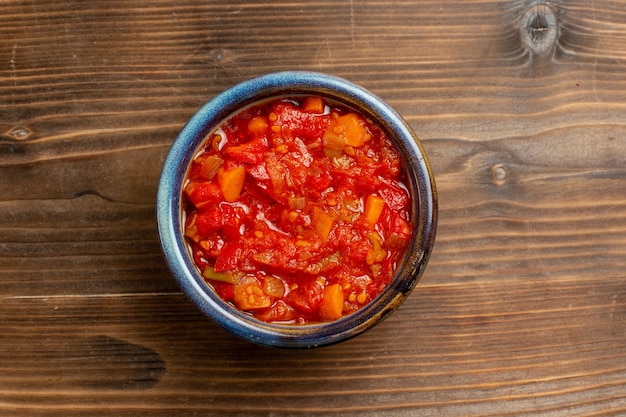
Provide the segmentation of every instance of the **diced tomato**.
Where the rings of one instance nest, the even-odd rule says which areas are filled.
[[[398,211],[406,210],[409,203],[409,196],[406,190],[398,185],[396,182],[385,180],[381,180],[381,183],[378,192],[385,201],[393,210]]]
[[[321,137],[330,124],[330,115],[310,113],[301,109],[292,103],[288,102],[280,102],[273,107],[272,111],[278,118],[274,121],[274,125],[280,126],[282,130],[287,130],[294,136],[299,137],[307,142],[315,141]]]
[[[226,147],[223,150],[224,155],[235,161],[246,164],[259,164],[264,158],[264,153],[269,149],[268,146],[267,141],[264,137],[260,137],[239,145]]]
[[[240,225],[233,223],[227,223],[229,224],[225,224],[222,230],[222,234],[225,240],[228,241],[235,241],[239,240],[241,236],[240,229]]]
[[[289,168],[289,179],[297,189],[301,189],[307,186],[309,181],[309,171],[307,167],[301,164],[293,164],[291,168]]]
[[[387,178],[392,177],[397,177],[400,175],[402,167],[402,162],[399,154],[392,149],[388,147],[383,147],[381,150],[381,163],[377,173],[382,176]]]
[[[236,269],[239,258],[241,254],[242,249],[242,245],[239,241],[237,242],[226,242],[222,248],[215,262],[214,269],[215,271],[219,272]]]
[[[220,202],[222,198],[222,193],[219,185],[212,182],[197,182],[191,181],[185,188],[185,194],[190,202],[197,208],[201,208],[210,205],[216,204]]]
[[[273,230],[257,228],[255,235],[248,237],[246,248],[249,252],[252,261],[259,265],[264,265],[272,269],[283,270],[292,269],[296,265],[287,261],[293,259],[298,249],[293,240]]]
[[[350,260],[352,262],[358,262],[364,259],[367,255],[370,245],[367,240],[363,239],[355,239],[352,241],[344,242],[341,246],[342,252],[346,260]]]
[[[272,204],[276,204],[276,199],[270,191],[271,187],[266,182],[262,181],[252,181],[247,185],[246,192],[246,196],[249,200],[261,205],[263,207],[268,207]]]
[[[209,264],[207,262],[213,262],[218,256],[223,245],[223,241],[218,234],[213,234],[215,235],[204,236],[198,247],[198,256],[203,259],[196,264],[202,269]]]
[[[247,166],[247,171],[250,175],[250,176],[259,181],[265,181],[270,180],[270,177],[263,163],[259,163],[259,164],[248,167]]]
[[[278,300],[267,310],[258,313],[256,317],[263,321],[268,322],[284,321],[284,322],[293,320],[296,316],[297,313],[294,308],[289,305],[283,300]]]
[[[333,180],[330,174],[325,170],[309,170],[309,173],[307,183],[307,188],[304,190],[310,193],[314,192],[318,194],[327,189],[331,186]]]
[[[199,248],[195,248],[197,249],[194,249],[192,254],[195,264],[202,269],[208,265],[207,261],[204,257],[204,252]]]
[[[409,223],[396,212],[390,209],[385,208],[381,217],[381,224],[382,222],[386,241],[385,246],[393,248],[400,248],[406,245],[410,239],[412,232]]]
[[[270,179],[269,184],[272,187],[267,190],[274,196],[280,197],[285,190],[286,184],[285,180],[286,174],[286,167],[277,159],[275,155],[271,154],[266,158],[265,168],[268,175]]]
[[[243,111],[236,117],[231,118],[228,123],[224,123],[221,127],[226,136],[227,140],[226,143],[230,145],[238,145],[247,142],[251,139],[251,135],[248,126],[252,117],[254,117],[253,111],[251,108]]]
[[[218,294],[223,300],[228,301],[232,301],[234,298],[234,289],[233,285],[228,283],[217,281],[211,281],[211,283]]]
[[[223,213],[218,209],[220,208],[216,206],[202,211],[198,213],[195,222],[197,228],[200,235],[207,236],[212,234],[220,230],[224,225],[224,218]]]
[[[290,304],[303,313],[311,315],[317,313],[321,304],[323,291],[321,286],[315,281],[305,283],[289,293],[286,297]]]
[[[340,185],[352,189],[358,189],[365,193],[369,194],[377,191],[381,183],[380,178],[375,173],[375,168],[372,166],[351,166],[347,168],[336,167],[330,172],[334,177],[336,182]]]

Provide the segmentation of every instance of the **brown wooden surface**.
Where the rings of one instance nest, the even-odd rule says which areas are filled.
[[[114,1],[0,0],[0,416],[58,415],[175,416],[209,415],[500,416],[601,416],[626,415],[626,0],[552,1],[542,8],[554,14],[538,18],[531,1],[188,1]],[[171,143],[187,119],[205,102],[228,86],[262,73],[285,69],[315,70],[342,76],[380,95],[401,112],[422,139],[436,175],[440,202],[439,232],[431,262],[416,290],[396,313],[367,334],[333,347],[303,351],[274,350],[242,342],[209,322],[181,293],[162,260],[155,224],[155,193],[161,165]]]

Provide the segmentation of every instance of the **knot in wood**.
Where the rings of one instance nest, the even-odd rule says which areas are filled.
[[[212,57],[213,61],[218,63],[222,61],[224,58],[224,51],[221,49],[214,49],[212,53]]]
[[[522,40],[533,53],[539,55],[544,55],[551,51],[556,43],[557,37],[557,18],[552,8],[546,4],[536,4],[527,11],[521,21],[521,26],[520,30]]]
[[[502,185],[506,182],[508,174],[506,167],[502,164],[496,164],[491,168],[491,172],[493,177],[494,183],[497,185]]]
[[[23,126],[18,126],[14,127],[7,133],[9,137],[16,141],[23,141],[29,138],[33,133],[31,130]]]

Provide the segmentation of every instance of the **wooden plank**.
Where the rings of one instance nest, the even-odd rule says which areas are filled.
[[[550,1],[537,5],[530,1],[342,1],[276,2],[114,1],[88,2],[9,0],[0,4],[0,411],[6,415],[175,416],[205,415],[514,416],[606,416],[626,413],[626,280],[626,75],[626,1]],[[285,69],[316,70],[345,77],[380,95],[398,110],[421,137],[436,175],[440,206],[439,232],[431,262],[419,286],[400,309],[375,329],[351,341],[323,349],[291,351],[263,348],[238,340],[207,320],[181,293],[162,260],[155,223],[154,202],[160,169],[169,146],[188,118],[206,101],[232,84],[263,73]],[[553,46],[537,43],[555,33]]]

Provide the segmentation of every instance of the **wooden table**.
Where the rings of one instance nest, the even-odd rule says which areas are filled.
[[[111,1],[3,0],[0,5],[0,412],[1,416],[75,415],[156,416],[348,415],[359,416],[593,416],[626,415],[626,1],[346,1]],[[155,193],[163,160],[178,131],[199,107],[223,89],[260,74],[285,69],[312,70],[342,76],[375,92],[398,110],[421,137],[437,178],[440,208],[439,228],[434,253],[420,284],[399,310],[371,331],[355,339],[327,348],[293,351],[260,347],[237,339],[206,319],[179,289],[162,259],[155,223]]]

